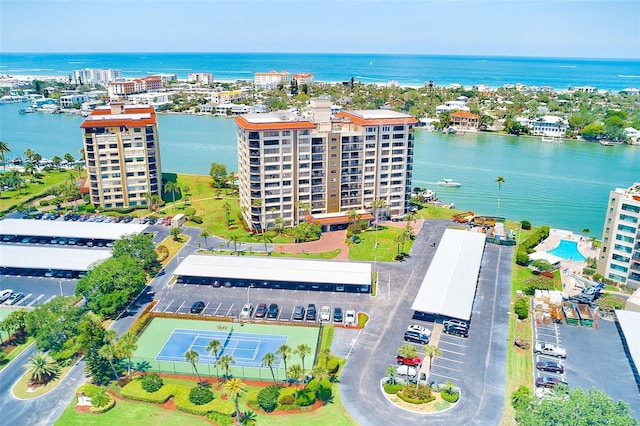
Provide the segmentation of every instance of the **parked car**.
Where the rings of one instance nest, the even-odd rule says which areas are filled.
[[[12,293],[11,295],[4,303],[8,305],[13,305],[17,303],[22,299],[24,298],[24,294],[22,292],[18,292],[16,293]]]
[[[413,358],[407,358],[397,354],[396,359],[397,363],[401,365],[417,366],[421,366],[422,362],[421,358],[417,357]]]
[[[311,321],[315,321],[317,316],[315,304],[311,303],[309,304],[308,304],[306,316],[306,320]]]
[[[345,313],[345,325],[352,325],[356,324],[356,320],[355,311],[353,310],[347,310]]]
[[[536,386],[539,387],[545,387],[549,388],[554,387],[558,385],[562,385],[567,386],[568,384],[560,379],[555,377],[546,376],[544,377],[538,377],[536,380]]]
[[[468,328],[459,325],[451,324],[444,327],[443,330],[445,333],[459,336],[464,337],[468,337]]]
[[[255,312],[255,318],[264,318],[267,312],[267,307],[266,303],[261,303],[257,305]]]
[[[240,313],[239,319],[250,319],[253,313],[254,309],[252,303],[248,303],[243,306],[243,307]]]
[[[267,318],[270,319],[277,319],[279,311],[279,308],[277,304],[273,303],[272,302],[269,306],[267,313]]]
[[[333,321],[336,322],[342,322],[343,320],[343,315],[342,308],[338,307],[335,307],[333,313]]]
[[[305,310],[304,306],[296,306],[294,309],[292,320],[298,320],[302,321],[304,319],[305,315]]]
[[[536,342],[534,349],[534,353],[541,354],[563,358],[566,358],[566,350],[562,347],[551,343],[541,342]]]
[[[0,303],[4,302],[13,294],[13,290],[11,289],[6,289],[4,290],[0,290]]]
[[[411,366],[405,365],[401,365],[396,368],[396,372],[398,376],[412,377],[416,377],[417,375],[417,369]]]
[[[428,344],[430,339],[431,331],[425,327],[417,324],[413,324],[408,326],[408,327],[404,334],[404,340],[416,343],[423,344]]]
[[[327,321],[327,322],[331,320],[331,310],[329,306],[324,306],[321,308],[320,315],[320,321]]]
[[[560,374],[564,372],[564,367],[560,363],[553,361],[540,361],[542,362],[537,362],[536,367],[538,370],[556,373]]]
[[[195,314],[199,314],[203,311],[205,307],[205,303],[201,301],[196,301],[198,302],[194,302],[190,310],[190,313]]]

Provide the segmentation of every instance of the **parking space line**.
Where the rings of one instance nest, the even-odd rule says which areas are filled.
[[[464,344],[453,343],[455,342],[450,342],[443,340],[441,340],[437,343],[440,344],[445,344],[465,348],[468,346]]]
[[[186,302],[187,301],[183,301],[175,312],[176,313],[178,313],[182,307],[183,307]]]
[[[226,317],[232,316],[230,315],[233,307],[233,304],[232,304],[227,312],[226,316],[228,316]]]
[[[443,353],[449,353],[459,355],[465,356],[465,352],[458,352],[450,350],[444,349],[445,348],[440,348]]]
[[[443,357],[439,357],[439,360],[443,361],[447,361],[456,363],[463,364],[464,362],[465,361],[460,361],[448,358]],[[463,355],[465,354],[461,354],[459,355]]]
[[[38,301],[44,297],[44,294],[40,294],[40,295],[28,304],[25,306],[30,307],[31,307],[37,303]]]
[[[455,377],[443,375],[442,374],[434,373],[432,370],[430,373],[430,376],[433,375],[447,379],[450,379],[450,381],[459,381],[459,379]]]
[[[174,299],[172,299],[163,309],[163,310],[161,311],[166,312],[173,303],[174,301]]]
[[[216,316],[218,311],[220,308],[222,304],[221,301],[214,311],[212,315],[212,316]]]
[[[448,370],[462,373],[462,370],[455,369],[450,367],[443,366],[438,364],[434,364],[433,366],[440,368],[442,368]]]
[[[43,303],[45,304],[49,302],[58,296],[55,295],[53,295]]]

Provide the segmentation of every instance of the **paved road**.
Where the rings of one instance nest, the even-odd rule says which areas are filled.
[[[449,222],[428,222],[415,243],[409,260],[402,264],[382,264],[380,268],[382,278],[388,273],[391,277],[391,297],[388,302],[374,305],[372,319],[359,336],[341,376],[341,395],[347,410],[358,423],[365,425],[407,424],[427,421],[431,424],[498,424],[502,415],[505,387],[504,366],[506,362],[510,278],[513,249],[487,244],[482,262],[480,278],[473,310],[470,337],[466,341],[464,362],[457,366],[461,380],[456,382],[462,390],[463,397],[457,408],[441,414],[429,415],[408,412],[398,408],[386,400],[379,389],[387,367],[394,364],[395,350],[404,343],[403,333],[407,325],[412,322],[410,307],[435,252],[429,243],[439,240]],[[439,362],[436,357],[434,367]]]

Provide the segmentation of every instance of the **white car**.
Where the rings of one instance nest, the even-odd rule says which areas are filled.
[[[331,315],[331,310],[329,306],[324,306],[321,308],[320,315],[320,320],[321,322],[326,321],[330,321]]]
[[[355,311],[353,310],[346,310],[345,315],[345,325],[352,325],[356,324],[356,320]]]
[[[13,290],[11,289],[7,289],[3,290],[0,290],[0,303],[4,302],[5,301],[13,294]]]
[[[411,378],[416,377],[417,373],[417,369],[414,367],[406,365],[402,365],[396,368],[396,374],[400,376],[410,377]]]
[[[250,303],[246,303],[243,307],[240,313],[239,319],[250,319],[252,315],[253,311],[253,305]]]

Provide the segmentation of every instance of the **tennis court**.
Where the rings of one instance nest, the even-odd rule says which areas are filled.
[[[184,329],[175,329],[158,355],[155,359],[166,361],[184,361],[184,353],[190,350],[198,352],[200,363],[215,363],[217,357],[207,347],[212,340],[218,340],[221,344],[221,348],[218,352],[218,357],[229,354],[233,357],[236,366],[260,367],[262,357],[268,352],[274,353],[279,347],[287,342],[287,336],[281,335],[270,335],[247,333],[240,333],[233,330],[232,325],[229,332],[207,331],[199,331]],[[279,361],[272,367],[279,368]]]
[[[133,365],[146,364],[146,370],[174,374],[194,374],[193,366],[185,360],[185,353],[190,350],[196,351],[199,356],[196,366],[199,373],[204,376],[214,376],[219,373],[215,365],[215,355],[206,349],[211,340],[217,340],[221,343],[217,358],[223,355],[229,355],[234,359],[230,369],[231,375],[235,377],[264,380],[272,380],[271,371],[267,366],[262,366],[262,359],[266,353],[275,353],[280,346],[286,344],[292,350],[287,359],[287,367],[297,364],[302,364],[302,360],[295,351],[298,345],[305,344],[311,348],[311,353],[305,356],[304,367],[308,371],[314,363],[320,329],[316,327],[306,327],[263,324],[244,324],[225,322],[167,318],[154,318],[138,339],[138,347],[132,359]],[[272,367],[277,380],[285,380],[284,364],[278,355]]]

